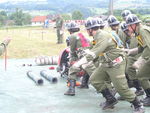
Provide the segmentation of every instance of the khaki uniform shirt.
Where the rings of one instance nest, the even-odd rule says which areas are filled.
[[[144,58],[148,58],[149,60],[150,56],[150,28],[146,26],[140,25],[137,33],[142,43],[142,45],[141,45],[144,49],[144,51],[142,53],[142,57]]]
[[[88,61],[94,60],[95,59],[100,56],[100,57],[99,61],[103,63],[111,62],[112,61],[118,57],[122,55],[124,55],[122,50],[116,47],[117,45],[115,41],[114,41],[112,36],[111,34],[107,32],[102,30],[98,30],[95,36],[94,37],[95,44],[91,50],[90,49],[91,53],[87,54],[86,57]],[[109,60],[106,59],[103,54],[105,54],[108,58]]]

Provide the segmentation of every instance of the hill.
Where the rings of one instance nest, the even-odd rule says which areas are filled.
[[[80,10],[84,15],[84,17],[93,16],[91,15],[101,14],[107,11],[108,9],[109,4],[109,0],[75,0],[48,0],[43,2],[38,0],[37,1],[37,2],[30,0],[31,1],[9,2],[1,3],[0,5],[0,9],[6,9],[10,12],[15,10],[15,8],[20,8],[24,10],[30,11],[37,10],[44,11],[48,11],[51,13],[70,13],[74,11],[75,10]],[[149,8],[150,6],[150,0],[114,0],[114,9],[119,9],[136,8]]]

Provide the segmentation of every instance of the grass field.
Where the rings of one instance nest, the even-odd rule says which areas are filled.
[[[6,29],[0,30],[0,40],[2,41],[5,37],[9,37],[13,39],[12,40],[9,45],[8,48],[8,57],[11,58],[30,58],[42,55],[46,55],[49,56],[54,55],[58,55],[66,46],[66,44],[56,44],[57,40],[56,36],[55,29],[50,28],[48,29],[44,29],[40,27],[30,27],[26,28],[22,28]],[[67,33],[66,32],[64,37],[66,37]],[[3,57],[2,55],[1,58]]]
[[[8,48],[8,58],[33,58],[37,56],[44,55],[48,56],[59,55],[59,54],[66,46],[65,40],[68,35],[69,35],[67,31],[65,31],[64,36],[64,43],[62,44],[56,44],[57,40],[56,34],[56,30],[52,28],[44,29],[41,27],[27,27],[25,28],[20,28],[2,29],[0,31],[0,41],[2,41],[5,37],[9,37],[13,39],[12,40],[9,45]],[[0,57],[1,58],[3,58],[3,56]],[[85,34],[86,36],[86,33]]]

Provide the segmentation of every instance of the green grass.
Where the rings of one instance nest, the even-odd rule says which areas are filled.
[[[64,36],[64,43],[62,44],[56,44],[57,40],[56,34],[56,30],[52,28],[44,29],[41,27],[27,27],[23,28],[9,28],[8,30],[6,29],[0,29],[0,40],[1,42],[4,38],[8,37],[12,38],[12,40],[9,45],[8,48],[8,58],[33,58],[37,56],[44,55],[48,56],[59,55],[59,54],[66,46],[65,40],[68,35],[69,35],[67,31],[65,31]],[[84,27],[81,27],[82,31],[87,37],[87,33],[85,31]],[[3,58],[4,55],[0,57],[1,58]],[[42,35],[43,32],[43,37]]]
[[[29,28],[11,29],[5,30],[7,29],[0,30],[0,40],[2,41],[5,37],[9,37],[13,39],[12,40],[9,45],[8,48],[8,57],[11,58],[30,58],[35,57],[41,55],[45,55],[49,56],[54,55],[58,55],[66,46],[66,44],[59,44],[61,45],[56,44],[57,40],[56,36],[55,29],[44,29],[39,27],[37,28]],[[64,37],[66,37],[66,32]],[[43,32],[43,37],[42,35]],[[3,57],[2,55],[1,58]]]

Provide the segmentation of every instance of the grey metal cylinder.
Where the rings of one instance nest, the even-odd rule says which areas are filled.
[[[28,70],[27,75],[30,79],[36,83],[36,85],[43,85],[44,82],[42,78],[31,71],[29,71]]]
[[[40,70],[40,75],[46,79],[47,80],[51,82],[52,83],[57,83],[58,81],[57,77],[55,77],[49,74],[48,71],[44,70],[42,70],[41,72]]]

